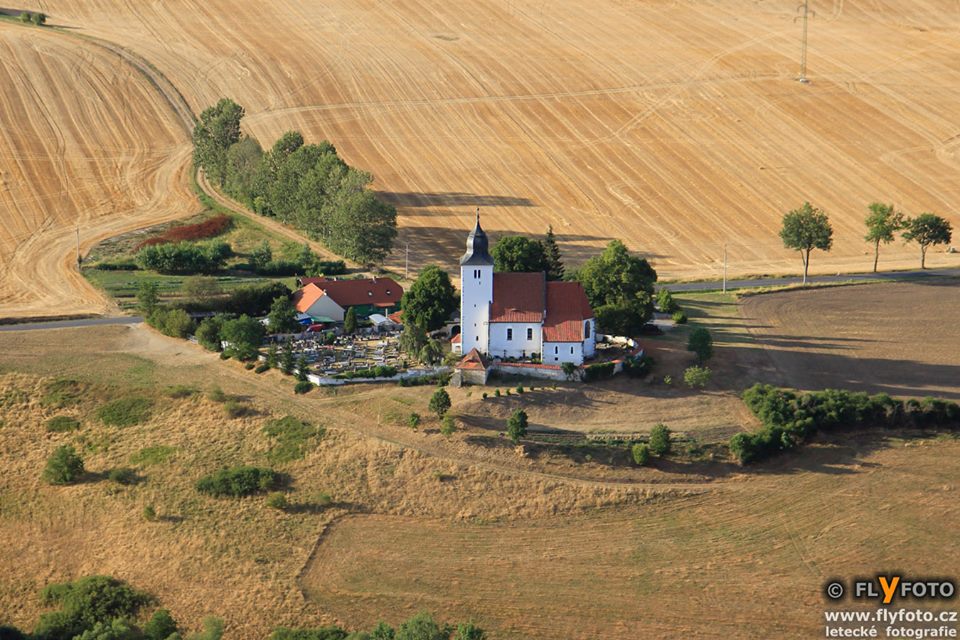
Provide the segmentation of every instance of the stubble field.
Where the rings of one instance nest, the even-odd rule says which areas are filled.
[[[420,0],[373,4],[346,0],[324,3],[230,1],[121,4],[111,0],[30,0],[23,8],[45,10],[55,23],[123,45],[157,66],[197,112],[226,94],[248,108],[247,128],[267,146],[285,129],[300,128],[310,140],[332,139],[349,163],[373,171],[378,189],[400,208],[401,246],[409,241],[412,266],[434,261],[452,267],[475,206],[483,206],[486,226],[494,232],[541,233],[552,223],[571,262],[579,262],[614,236],[653,259],[662,276],[717,276],[722,244],[727,243],[732,273],[797,271],[799,259],[779,246],[779,215],[809,198],[832,216],[837,236],[834,252],[813,261],[815,271],[867,268],[871,260],[861,239],[865,204],[875,199],[892,201],[910,212],[934,210],[960,226],[956,213],[959,128],[952,115],[960,74],[960,8],[945,0],[905,3],[856,0],[813,2],[817,15],[811,25],[809,87],[796,83],[799,32],[794,3],[717,2],[523,2],[492,0],[453,4]],[[46,116],[49,121],[70,121],[98,91],[83,76],[105,74],[117,65],[94,55],[80,56],[74,74],[31,77],[80,99],[60,105],[72,113]],[[136,123],[137,139],[120,138],[118,146],[157,150],[156,163],[188,164],[180,136],[153,130],[174,127],[161,112]],[[83,185],[98,202],[126,197],[137,189],[116,189],[112,159],[85,152],[92,166]],[[106,92],[101,99],[106,111],[89,129],[102,139],[125,122],[125,103],[136,109],[152,102]],[[70,171],[54,162],[62,154],[49,144],[24,155],[55,194]],[[152,181],[136,216],[152,219],[184,181]],[[914,266],[916,252],[897,243],[883,252],[884,267]],[[33,228],[28,224],[3,246],[4,257],[25,242]],[[90,208],[79,205],[55,217],[58,225],[69,226]],[[83,52],[84,46],[56,34],[57,46]],[[931,265],[955,265],[957,259],[937,251]],[[9,279],[11,301],[27,287],[20,279]],[[12,26],[3,30],[7,43],[24,37]],[[24,214],[24,220],[46,221],[43,211]],[[59,262],[67,251],[61,242],[51,250]],[[21,128],[7,126],[16,141]]]

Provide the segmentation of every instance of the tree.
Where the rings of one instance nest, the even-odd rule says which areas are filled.
[[[31,14],[28,12],[24,11],[19,14],[19,18],[21,22],[26,23],[30,23],[32,20]]]
[[[309,365],[305,356],[302,353],[296,362],[296,367],[297,371],[296,375],[296,379],[301,382],[308,382]]]
[[[57,448],[49,458],[43,473],[43,479],[51,484],[64,485],[76,482],[84,472],[84,464],[82,459],[71,445],[64,445]]]
[[[456,431],[456,424],[453,416],[449,414],[445,414],[441,420],[441,426],[440,430],[442,435],[450,437]]]
[[[633,445],[631,449],[631,453],[634,463],[639,466],[644,466],[648,463],[650,455],[650,447],[646,444],[639,443]]]
[[[651,430],[648,442],[650,452],[658,456],[665,456],[671,451],[671,430],[665,425],[659,422]]]
[[[351,306],[346,313],[343,325],[345,333],[350,334],[356,333],[358,327],[358,323],[355,308]]]
[[[408,290],[404,292],[401,301],[403,312],[404,326],[415,325],[427,331],[431,331],[441,328],[458,305],[456,292],[446,271],[435,265],[429,265],[421,271],[416,280]]]
[[[697,327],[690,332],[688,339],[687,346],[687,350],[693,352],[697,357],[698,363],[702,365],[706,360],[711,358],[713,354],[712,337],[708,329],[701,327]]]
[[[232,100],[223,97],[215,106],[207,108],[202,113],[193,131],[194,161],[197,166],[202,167],[208,177],[221,187],[225,184],[227,170],[227,151],[229,147],[239,141],[241,136],[240,122],[244,115],[244,109]]]
[[[197,275],[199,276],[191,276],[185,279],[182,286],[182,293],[189,298],[192,303],[200,305],[218,296],[222,293],[222,289],[218,281],[215,277]]]
[[[618,240],[612,240],[601,254],[590,259],[573,275],[583,286],[589,301],[597,315],[598,322],[606,331],[621,335],[633,333],[652,317],[653,309],[652,296],[657,274],[645,259],[631,255],[624,244]],[[606,319],[607,327],[601,319],[601,310]]]
[[[368,640],[394,640],[395,636],[395,632],[393,628],[381,620],[374,629],[370,632]]]
[[[423,612],[417,614],[401,624],[397,630],[395,636],[395,640],[448,640],[449,634],[444,632],[434,620],[430,614]]]
[[[251,251],[250,256],[250,265],[253,267],[254,271],[261,271],[274,260],[272,250],[268,241],[264,240],[261,244]]]
[[[136,296],[139,310],[145,316],[150,315],[155,309],[159,302],[159,284],[155,281],[142,280],[138,283]]]
[[[874,202],[869,205],[870,212],[865,221],[867,232],[865,236],[865,241],[874,243],[875,253],[873,267],[873,272],[877,272],[880,243],[888,244],[893,241],[895,232],[901,229],[903,225],[903,213],[896,212],[893,205]]]
[[[451,407],[451,400],[447,391],[443,388],[438,388],[434,393],[431,398],[428,406],[429,410],[437,414],[438,418],[442,418]]]
[[[513,443],[518,444],[520,440],[527,435],[528,419],[526,412],[522,409],[518,409],[509,417],[507,425],[507,433]]]
[[[443,348],[440,342],[435,339],[429,339],[419,353],[418,358],[422,363],[433,366],[439,364],[443,358]]]
[[[486,640],[486,633],[479,627],[472,623],[461,623],[458,626],[455,634],[453,640]]]
[[[399,340],[400,349],[413,358],[418,358],[423,347],[427,344],[428,338],[424,329],[417,324],[405,322],[404,327]]]
[[[292,343],[290,340],[284,342],[281,352],[280,359],[280,368],[283,373],[287,375],[291,375],[295,366],[295,356]]]
[[[263,151],[258,141],[251,137],[245,137],[229,147],[226,152],[224,190],[232,196],[252,208],[254,199],[257,194],[257,178],[263,158]]]
[[[297,312],[292,302],[288,296],[278,296],[273,302],[268,316],[268,322],[270,333],[295,333],[300,332],[302,328],[296,318]]]
[[[560,250],[554,233],[551,226],[549,226],[543,242],[543,246],[545,257],[547,280],[563,280],[565,268],[563,264]]]
[[[562,372],[564,373],[565,377],[568,381],[572,380],[578,367],[574,363],[570,362],[563,362],[561,365]]]
[[[276,344],[270,344],[267,350],[265,362],[270,368],[277,368],[279,361],[279,355],[278,350]]]
[[[782,225],[780,236],[786,248],[800,251],[803,263],[803,285],[807,282],[810,254],[813,249],[828,251],[832,248],[832,237],[833,231],[827,215],[820,209],[814,207],[808,202],[804,202],[799,209],[792,210],[783,216]]]
[[[34,13],[32,16],[32,21],[34,25],[40,26],[44,25],[47,21],[47,17],[45,13]]]
[[[221,640],[224,629],[224,624],[223,620],[215,617],[208,617],[203,619],[203,631],[199,633],[189,636],[187,640]]]
[[[657,303],[661,312],[671,314],[678,310],[679,306],[674,299],[670,291],[665,288],[661,288],[657,293]]]
[[[949,222],[945,219],[932,213],[923,213],[914,218],[907,219],[904,224],[903,238],[909,242],[916,242],[921,248],[921,268],[925,270],[925,258],[927,250],[930,246],[950,243],[952,238],[952,228]]]
[[[498,241],[492,250],[491,254],[494,259],[494,268],[496,272],[546,272],[548,268],[547,258],[545,248],[542,242],[522,236],[505,236]]]
[[[241,360],[248,360],[255,357],[265,337],[265,329],[259,321],[244,314],[238,318],[225,321],[222,326],[221,335],[228,344],[227,350],[229,354]]]
[[[209,350],[218,352],[222,350],[221,339],[221,332],[223,323],[225,319],[223,315],[217,315],[202,320],[196,330],[195,335],[199,344]]]
[[[703,388],[708,384],[712,376],[712,372],[709,368],[700,366],[690,366],[684,372],[684,382],[692,388]]]

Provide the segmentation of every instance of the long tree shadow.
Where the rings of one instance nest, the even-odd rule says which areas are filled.
[[[409,207],[413,208],[426,207],[527,207],[537,206],[529,198],[509,196],[475,194],[463,192],[402,192],[380,191],[376,194],[397,207]]]

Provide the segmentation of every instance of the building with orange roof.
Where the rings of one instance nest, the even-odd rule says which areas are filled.
[[[294,294],[293,302],[298,312],[306,314],[319,321],[342,322],[348,309],[354,308],[358,318],[365,318],[375,313],[388,316],[398,310],[403,291],[402,287],[390,278],[376,278],[352,280],[341,280],[321,278],[300,278],[302,288]]]

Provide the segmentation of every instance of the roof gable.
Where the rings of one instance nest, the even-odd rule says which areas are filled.
[[[387,307],[398,305],[404,291],[402,287],[390,278],[377,278],[357,280],[336,280],[319,278],[301,278],[301,284],[305,286],[300,291],[304,291],[310,286],[315,286],[321,290],[341,307],[368,305]]]
[[[493,279],[493,302],[490,309],[490,322],[542,322],[545,306],[545,276],[544,272],[532,273],[514,273],[495,273]]]
[[[314,284],[310,283],[294,293],[293,300],[296,310],[302,313],[306,313],[319,299],[325,295],[324,291]]]
[[[543,341],[548,342],[580,342],[585,339],[583,329],[584,321],[591,319],[594,315],[582,285],[578,282],[546,282],[546,306],[547,312],[543,329]]]

